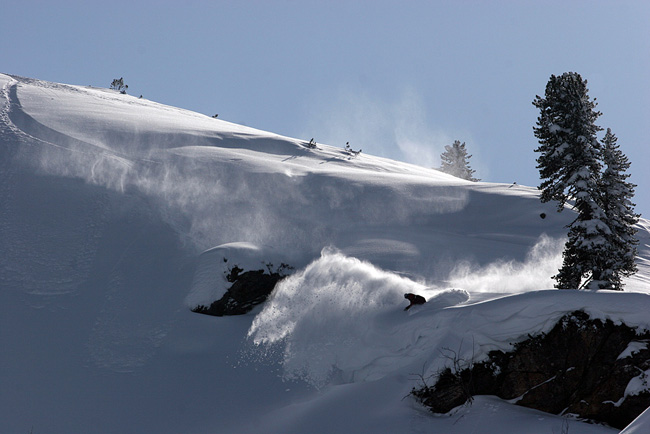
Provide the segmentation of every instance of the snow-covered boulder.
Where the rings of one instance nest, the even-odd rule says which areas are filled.
[[[277,282],[285,276],[292,268],[283,261],[269,248],[263,248],[250,243],[239,242],[221,245],[207,251],[200,256],[191,290],[186,299],[186,303],[194,312],[217,316],[246,314],[255,306],[264,302],[273,290]]]
[[[479,363],[464,359],[452,352],[448,353],[450,366],[441,372],[435,385],[414,389],[413,394],[434,412],[445,413],[473,398],[474,395],[495,395],[517,404],[555,414],[572,415],[605,423],[618,428],[625,427],[650,405],[650,386],[647,381],[650,371],[650,332],[615,323],[610,320],[591,319],[584,311],[577,311],[563,317],[549,332],[534,336],[515,344],[512,352],[492,351],[487,361]]]

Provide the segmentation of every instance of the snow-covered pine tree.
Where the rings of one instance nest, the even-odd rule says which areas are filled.
[[[555,287],[559,289],[603,289],[606,285],[607,273],[611,253],[608,249],[608,240],[611,233],[608,226],[605,222],[605,215],[595,201],[589,200],[580,201],[580,208],[578,208],[578,217],[570,226],[568,237],[563,254],[563,263],[557,275],[552,277],[557,281]]]
[[[558,211],[562,211],[567,201],[573,200],[573,207],[577,212],[577,218],[570,226],[568,241],[565,245],[563,265],[556,276],[556,288],[575,289],[582,287],[598,288],[601,283],[608,255],[607,244],[611,234],[606,215],[601,206],[600,181],[600,145],[595,134],[601,130],[594,122],[602,114],[595,110],[596,103],[588,97],[587,81],[574,71],[558,76],[552,75],[547,84],[544,98],[537,96],[533,103],[541,111],[534,132],[541,145],[535,150],[541,154],[537,160],[542,180],[540,187],[542,201],[558,200]]]
[[[469,165],[469,160],[473,155],[467,155],[466,144],[456,140],[451,146],[447,145],[445,146],[445,150],[441,155],[441,166],[438,170],[460,178],[475,182],[480,181],[481,180],[473,177],[475,170],[471,169]]]
[[[602,113],[595,110],[597,104],[589,99],[586,81],[578,73],[570,72],[558,76],[552,74],[546,86],[544,99],[537,95],[533,103],[540,111],[534,133],[541,145],[534,151],[542,154],[536,159],[542,182],[538,188],[542,191],[541,198],[543,202],[558,200],[558,211],[562,210],[568,199],[576,197],[579,188],[584,187],[575,179],[578,169],[586,168],[590,173],[597,173],[599,169],[598,159],[599,145],[596,135],[602,129],[594,123]]]
[[[604,267],[601,288],[623,290],[622,278],[634,274],[637,270],[635,259],[637,252],[636,247],[639,243],[634,225],[638,222],[640,215],[634,212],[634,205],[631,201],[636,185],[626,182],[630,175],[625,172],[630,168],[630,163],[626,156],[622,153],[617,143],[617,138],[608,127],[602,142],[602,158],[605,168],[600,181],[601,199],[611,233],[609,237],[607,261]]]

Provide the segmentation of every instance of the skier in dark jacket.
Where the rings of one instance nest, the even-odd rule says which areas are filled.
[[[406,310],[405,311],[409,309],[414,305],[420,305],[425,303],[426,301],[424,297],[411,293],[406,293],[405,295],[404,293],[404,298],[408,299],[410,303],[404,310]]]

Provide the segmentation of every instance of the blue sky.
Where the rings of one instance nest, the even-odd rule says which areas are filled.
[[[530,102],[543,91],[550,75],[575,70],[588,80],[591,98],[597,98],[601,127],[611,127],[632,164],[630,171],[636,187],[637,212],[650,217],[650,82],[650,1],[298,1],[114,1],[110,2],[3,0],[1,72],[65,83],[108,87],[113,78],[124,77],[130,94],[212,115],[218,113],[219,118],[294,137],[343,146],[348,141],[355,150],[428,166],[437,166],[443,147],[457,139],[466,142],[477,177],[487,181],[539,185],[535,160],[537,143],[532,131],[538,112]]]

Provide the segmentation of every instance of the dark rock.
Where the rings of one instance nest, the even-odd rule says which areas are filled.
[[[285,276],[280,273],[266,273],[262,270],[246,271],[234,265],[226,279],[233,284],[221,299],[214,302],[208,307],[204,306],[199,306],[193,309],[193,312],[216,316],[239,315],[247,313],[255,306],[264,302],[272,291],[277,283]]]
[[[426,385],[420,389],[412,391],[413,395],[417,398],[434,413],[446,413],[459,406],[471,400],[471,395],[468,395],[463,383],[461,376],[453,372],[448,368],[441,372],[435,385],[432,388]]]
[[[471,395],[495,395],[507,400],[516,400],[517,404],[555,414],[574,414],[580,417],[606,423],[617,428],[623,428],[650,405],[650,392],[624,397],[626,388],[631,379],[650,369],[650,349],[645,347],[628,357],[618,358],[632,341],[650,340],[650,333],[637,334],[637,330],[622,324],[618,325],[610,321],[592,320],[583,311],[576,311],[562,318],[549,333],[533,336],[514,345],[514,351],[507,353],[495,350],[489,354],[488,360],[457,371],[443,371],[435,385],[412,391],[414,395],[435,412],[444,413],[471,399]]]

